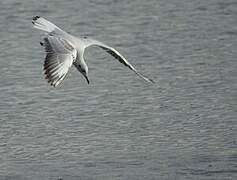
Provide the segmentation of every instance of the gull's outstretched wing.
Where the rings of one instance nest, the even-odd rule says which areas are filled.
[[[99,41],[91,39],[85,39],[86,47],[93,46],[97,46],[103,49],[108,53],[111,55],[121,63],[128,67],[130,70],[134,71],[137,75],[143,79],[148,82],[154,83],[155,82],[151,79],[147,77],[139,72],[124,58],[118,51],[111,47]]]
[[[60,84],[65,77],[69,69],[72,65],[74,60],[76,59],[77,53],[76,49],[67,41],[64,39],[57,37],[51,36],[47,36],[49,37],[44,38],[44,42],[41,42],[41,45],[45,47],[46,55],[44,66],[45,77],[51,85],[55,87]]]

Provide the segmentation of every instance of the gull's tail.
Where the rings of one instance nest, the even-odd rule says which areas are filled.
[[[39,16],[34,16],[36,17],[33,17],[32,21],[33,27],[39,29],[43,31],[45,31],[49,33],[57,33],[61,31],[62,32],[63,32],[60,28],[55,25],[47,20]]]

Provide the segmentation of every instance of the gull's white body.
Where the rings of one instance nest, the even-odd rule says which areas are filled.
[[[101,42],[85,37],[79,38],[71,35],[67,33],[52,23],[41,17],[35,16],[32,21],[34,27],[43,31],[47,32],[47,36],[44,38],[44,42],[39,43],[45,47],[46,55],[44,67],[46,78],[50,84],[55,87],[60,84],[63,80],[68,72],[69,68],[73,65],[79,70],[86,79],[89,85],[88,72],[88,68],[85,62],[84,57],[84,52],[87,47],[92,46],[97,46],[105,50],[114,57],[121,63],[123,64],[133,71],[139,76],[145,80],[149,82],[153,82],[154,81],[146,77],[137,71],[120,53],[113,48],[108,46]]]

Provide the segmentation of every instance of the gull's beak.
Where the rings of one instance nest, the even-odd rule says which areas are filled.
[[[90,82],[87,76],[84,77],[86,78],[88,85]]]

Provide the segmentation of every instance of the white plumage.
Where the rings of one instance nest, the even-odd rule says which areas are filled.
[[[79,70],[86,79],[89,85],[88,72],[88,68],[84,60],[83,54],[86,48],[90,46],[97,46],[103,49],[110,54],[121,63],[123,64],[133,71],[140,77],[144,79],[145,81],[153,83],[155,82],[137,71],[118,51],[111,47],[99,41],[85,37],[81,38],[75,37],[67,33],[52,23],[45,19],[38,16],[34,16],[32,22],[34,27],[43,31],[47,32],[47,36],[44,39],[40,44],[45,47],[46,55],[45,61],[44,65],[45,77],[51,85],[55,87],[61,83],[65,77],[69,70],[72,64]]]

